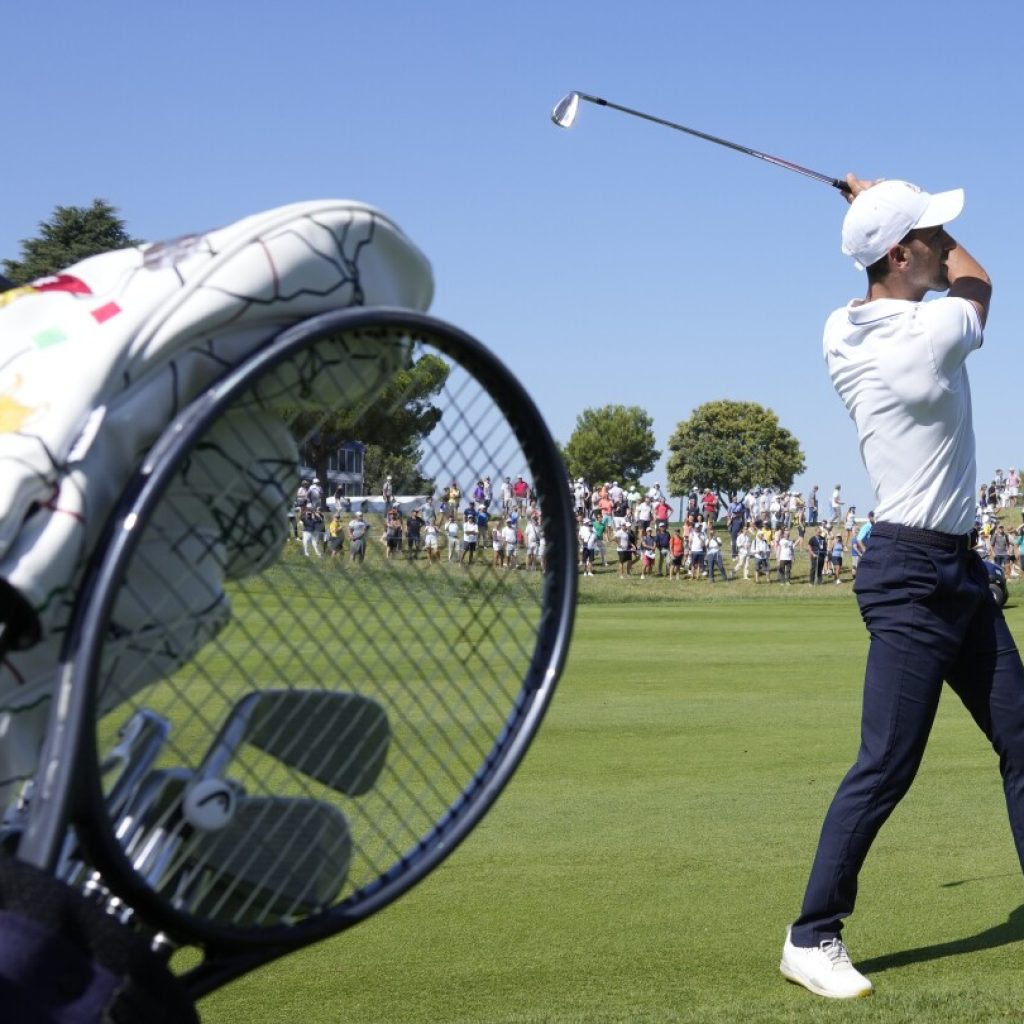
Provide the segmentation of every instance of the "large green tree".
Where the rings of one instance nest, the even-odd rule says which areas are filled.
[[[744,492],[756,485],[788,489],[796,476],[805,471],[805,457],[797,439],[781,425],[775,412],[756,403],[719,400],[699,406],[686,421],[680,422],[669,440],[668,484],[672,494],[683,494],[692,487],[709,488],[720,495]]]
[[[290,419],[293,432],[303,439],[304,453],[321,480],[327,481],[328,458],[347,441],[360,441],[366,445],[364,465],[364,485],[367,492],[377,492],[386,475],[392,475],[395,493],[418,493],[433,489],[433,482],[421,473],[422,443],[442,418],[442,410],[431,403],[431,399],[441,391],[450,373],[450,366],[437,355],[427,354],[396,374],[383,391],[365,408],[335,410],[325,418],[321,413],[301,413]]]
[[[141,240],[130,237],[116,208],[104,200],[96,198],[89,207],[56,206],[50,220],[39,223],[39,236],[21,241],[21,259],[3,259],[4,273],[15,284],[24,284],[41,277],[51,275],[72,264],[95,254],[141,244]]]
[[[637,482],[654,467],[661,453],[655,446],[652,418],[639,406],[607,405],[599,408],[588,408],[578,415],[575,428],[563,451],[568,470],[572,477],[582,477],[593,485],[605,482]]]

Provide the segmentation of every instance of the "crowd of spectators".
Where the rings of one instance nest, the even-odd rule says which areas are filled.
[[[581,572],[593,576],[593,566],[608,566],[611,543],[619,576],[721,582],[739,578],[755,582],[792,584],[795,553],[806,550],[810,568],[807,582],[817,584],[828,580],[838,584],[853,576],[860,553],[871,521],[858,521],[854,506],[845,511],[840,484],[834,488],[826,517],[821,517],[817,486],[805,498],[801,493],[756,487],[742,496],[730,494],[725,502],[709,488],[693,489],[674,506],[657,482],[647,489],[622,486],[615,480],[592,488],[581,478],[571,483],[579,531]],[[849,575],[844,577],[844,563],[849,566]]]
[[[647,489],[622,487],[615,481],[591,488],[583,478],[571,482],[579,533],[581,573],[593,576],[595,566],[617,566],[618,575],[723,582],[735,579],[792,585],[797,557],[806,564],[805,580],[808,585],[853,581],[874,521],[873,511],[860,517],[855,506],[844,503],[841,484],[835,484],[827,500],[816,484],[808,493],[757,487],[723,501],[710,489],[693,489],[674,506],[657,483]],[[977,520],[978,553],[1002,567],[1009,578],[1024,576],[1024,512],[1019,512],[1020,478],[1015,468],[1004,474],[998,469],[993,482],[980,487]],[[1019,513],[1021,522],[1004,522]]]
[[[383,514],[371,517],[361,501],[359,509],[339,490],[327,501],[318,478],[300,481],[291,517],[293,539],[301,541],[304,556],[342,558],[347,541],[351,562],[364,562],[369,542],[378,537],[386,560],[397,560],[456,563],[467,566],[482,562],[504,569],[542,570],[545,564],[545,544],[535,492],[522,475],[503,479],[496,495],[489,476],[479,479],[467,494],[455,480],[405,511],[393,492],[392,478],[388,475],[381,488]]]
[[[815,486],[807,493],[758,487],[723,499],[709,488],[692,490],[673,504],[657,482],[647,489],[612,481],[593,487],[579,477],[569,482],[577,526],[580,573],[590,577],[602,569],[626,577],[717,582],[736,580],[789,585],[802,577],[809,585],[853,581],[870,534],[874,513],[859,517],[855,505],[846,506],[838,483],[826,499]],[[384,515],[370,517],[339,492],[328,502],[318,479],[302,481],[296,496],[292,530],[307,557],[341,558],[347,546],[352,562],[363,562],[369,543],[378,538],[385,559],[470,564],[484,563],[495,568],[535,570],[544,567],[545,545],[535,493],[524,477],[505,477],[495,489],[486,475],[465,491],[455,480],[404,512],[395,498],[390,477],[381,486]],[[978,552],[999,565],[1010,579],[1024,575],[1024,512],[1020,512],[1020,476],[1012,467],[1007,474],[998,469],[992,481],[979,487],[977,512]]]
[[[1024,512],[1021,508],[1020,473],[1012,466],[1005,475],[1002,469],[996,469],[993,480],[979,487],[976,520],[978,531],[978,552],[1002,569],[1008,578],[1024,578]]]

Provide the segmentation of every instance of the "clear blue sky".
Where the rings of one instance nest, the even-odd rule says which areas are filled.
[[[570,89],[587,91],[833,174],[910,178],[931,190],[965,186],[968,204],[954,232],[991,272],[996,291],[985,347],[971,358],[980,475],[1024,462],[1020,432],[1021,220],[1022,7],[1007,1],[983,5],[915,0],[875,6],[811,3],[643,3],[327,2],[55,3],[6,8],[1,76],[5,106],[0,255],[11,257],[57,204],[87,204],[100,195],[118,207],[133,234],[152,240],[218,225],[287,201],[335,196],[373,203],[394,218],[433,261],[437,288],[433,312],[478,336],[520,376],[563,442],[582,408],[616,402],[644,406],[653,417],[660,448],[696,405],[719,397],[754,401],[771,407],[804,447],[809,471],[797,483],[829,490],[838,481],[862,513],[872,504],[852,425],[831,389],[820,356],[820,330],[828,310],[863,292],[863,278],[838,251],[844,203],[833,189],[761,162],[618,113],[586,106],[571,133],[552,126],[549,110]],[[664,482],[663,462],[650,477]]]

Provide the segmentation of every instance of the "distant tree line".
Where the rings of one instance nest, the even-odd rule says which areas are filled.
[[[680,495],[707,488],[722,496],[743,493],[758,485],[788,491],[796,477],[806,469],[805,457],[797,439],[779,423],[776,413],[755,403],[717,399],[695,408],[688,419],[680,422],[668,440],[667,493]],[[605,483],[636,484],[651,471],[662,453],[656,447],[652,418],[639,406],[610,405],[599,408],[587,408],[577,418],[575,429],[562,450],[570,479],[581,477],[593,486]]]

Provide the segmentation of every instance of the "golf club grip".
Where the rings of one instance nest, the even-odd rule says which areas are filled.
[[[539,726],[567,655],[575,604],[576,552],[574,521],[562,460],[534,404],[513,375],[474,338],[441,321],[407,310],[368,308],[326,314],[289,329],[182,412],[148,453],[110,520],[77,602],[64,653],[61,688],[43,761],[48,777],[24,848],[70,883],[106,893],[132,927],[205,950],[205,961],[185,977],[195,998],[260,963],[349,927],[392,902],[451,853],[500,794]],[[339,482],[353,476],[357,453],[365,475],[389,470],[404,533],[376,500],[348,508],[340,491],[326,516],[340,528],[325,551],[319,546],[312,489],[292,522],[288,514],[303,465],[335,467]],[[472,494],[490,477],[490,501]],[[429,493],[437,500],[410,530]]]

